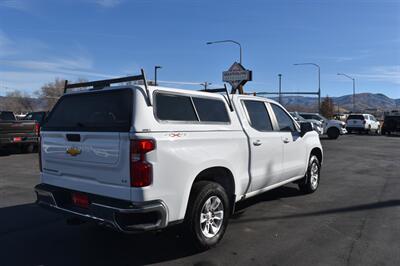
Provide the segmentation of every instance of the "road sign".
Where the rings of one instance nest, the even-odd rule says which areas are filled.
[[[224,82],[228,82],[232,87],[232,90],[235,91],[239,86],[243,86],[247,81],[251,81],[252,79],[252,71],[250,70],[245,69],[240,63],[234,62],[228,71],[224,71],[222,77]]]

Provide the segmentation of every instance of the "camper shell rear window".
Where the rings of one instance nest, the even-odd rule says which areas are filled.
[[[45,131],[62,131],[117,132],[129,132],[132,124],[132,91],[129,89],[115,89],[113,90],[68,94],[61,97],[47,118],[42,130]]]

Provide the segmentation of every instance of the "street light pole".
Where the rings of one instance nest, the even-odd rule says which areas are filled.
[[[281,91],[281,84],[282,74],[278,74],[279,84],[279,96],[278,100],[279,98],[279,103],[282,104],[282,98],[281,94],[282,96]]]
[[[206,44],[208,45],[220,43],[233,43],[239,46],[239,53],[240,51],[239,58],[239,63],[242,64],[242,47],[240,43],[236,41],[232,40],[221,40],[219,41],[215,41],[207,42]]]
[[[158,86],[157,81],[157,70],[163,68],[160,66],[155,66],[154,71],[155,71],[154,76],[154,86]]]
[[[321,85],[320,70],[320,66],[318,64],[314,63],[298,63],[294,64],[295,66],[302,65],[312,65],[316,67],[317,67],[318,71],[318,110],[320,113],[321,109]]]
[[[337,75],[345,76],[346,77],[352,80],[353,86],[353,104],[352,102],[353,106],[352,111],[355,112],[355,78],[352,77],[343,73],[337,73]]]

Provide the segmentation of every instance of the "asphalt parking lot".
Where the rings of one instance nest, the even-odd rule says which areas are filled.
[[[78,226],[66,225],[62,216],[35,206],[33,186],[38,183],[37,154],[14,154],[0,156],[0,265],[136,265],[157,263],[161,265],[400,265],[400,137],[350,135],[341,137],[337,140],[322,140],[325,154],[320,189],[312,195],[301,195],[295,185],[288,185],[248,200],[239,206],[243,211],[233,217],[222,242],[214,249],[198,254],[172,230],[165,233],[133,235],[125,235],[86,224]]]

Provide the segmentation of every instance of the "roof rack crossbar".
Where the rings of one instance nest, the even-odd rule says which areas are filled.
[[[226,96],[226,100],[228,104],[229,108],[232,113],[233,109],[233,106],[231,100],[229,96],[230,95],[226,85],[224,82],[224,88],[208,89],[198,90],[201,91],[213,93],[225,92],[227,97]]]
[[[102,89],[111,85],[111,84],[118,83],[143,80],[143,81],[147,96],[148,104],[151,105],[150,99],[150,95],[147,82],[144,71],[145,70],[141,69],[141,75],[122,77],[123,78],[118,78],[102,80],[88,82],[84,82],[71,84],[68,83],[68,80],[65,80],[64,89],[64,94],[70,89],[77,88],[92,87],[92,89]]]

